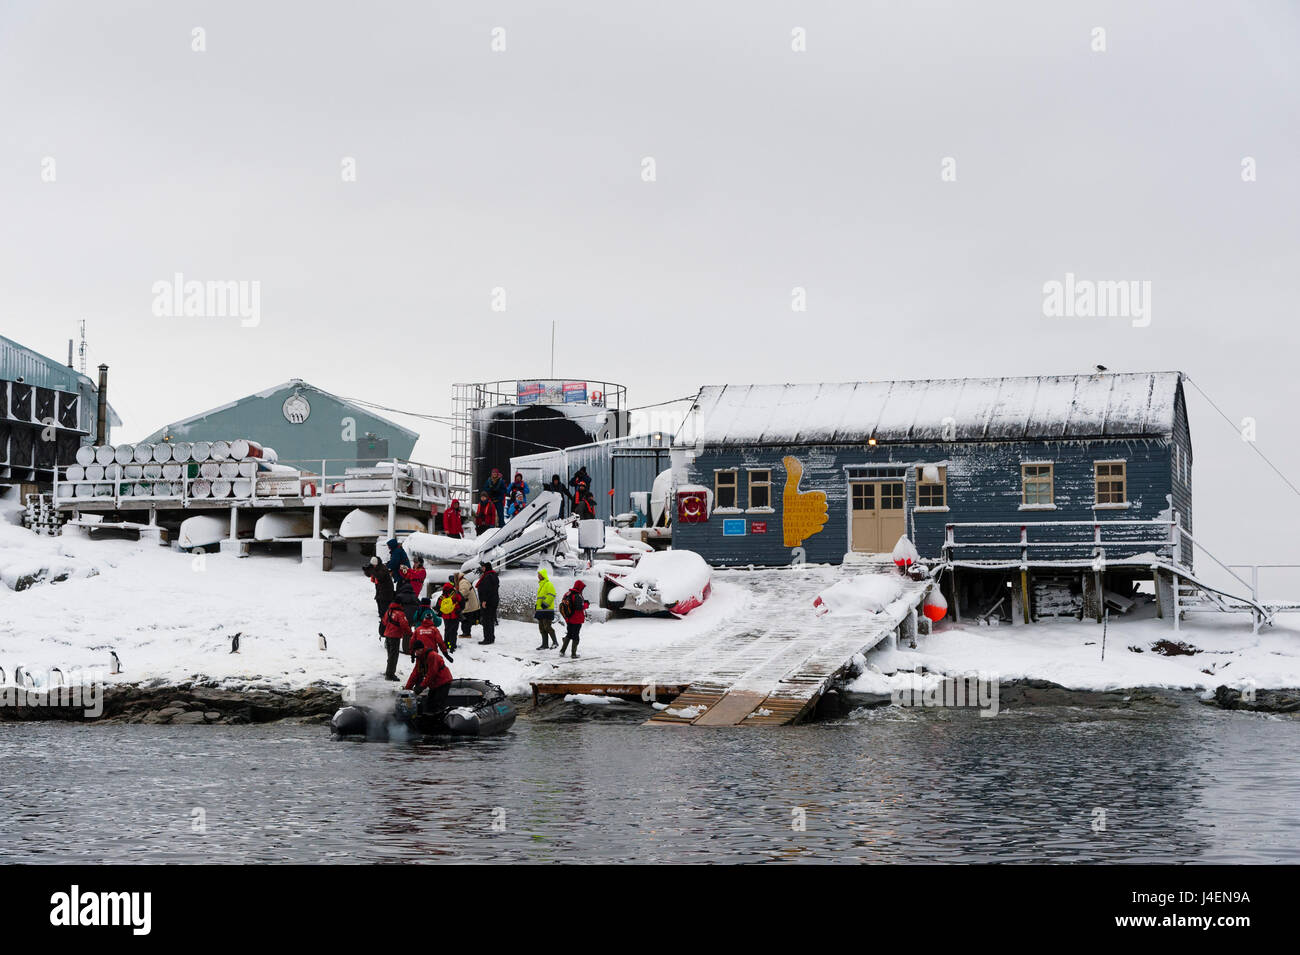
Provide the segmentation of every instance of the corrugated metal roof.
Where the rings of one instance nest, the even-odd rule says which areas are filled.
[[[1169,436],[1173,434],[1175,402],[1182,376],[1177,372],[1105,373],[1092,375],[913,380],[824,384],[712,385],[703,387],[674,445],[761,445],[865,442],[870,437],[889,442],[996,441],[1114,437]]]
[[[265,400],[279,392],[293,388],[322,395],[373,419],[380,421],[414,441],[419,439],[419,433],[381,416],[371,410],[305,382],[301,379],[290,380],[255,393],[250,394],[191,416],[171,422],[148,437],[143,441],[160,441],[168,430],[182,429],[222,412],[232,409],[252,400]]]
[[[0,334],[0,379],[9,380],[23,379],[25,383],[33,386],[78,393],[88,398],[97,394],[97,382],[64,363],[48,357]],[[111,427],[119,427],[123,423],[109,403],[109,423]],[[83,416],[88,413],[90,422],[94,421],[96,411],[91,402],[84,402]]]

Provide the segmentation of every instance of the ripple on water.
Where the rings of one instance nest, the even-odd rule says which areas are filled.
[[[345,861],[780,861],[907,862],[998,861],[1300,862],[1299,768],[1293,758],[1297,724],[1190,704],[1144,710],[1068,707],[1004,711],[998,716],[892,707],[860,710],[836,723],[777,729],[665,730],[603,720],[519,720],[511,734],[496,739],[393,744],[331,742],[323,726],[71,727],[59,724],[0,725],[0,756],[25,771],[0,777],[0,825],[7,834],[0,860],[200,862]],[[1251,766],[1251,798],[1241,799],[1241,766]]]

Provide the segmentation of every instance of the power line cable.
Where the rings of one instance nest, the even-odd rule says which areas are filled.
[[[1232,430],[1239,435],[1241,433],[1238,426],[1209,396],[1198,384],[1189,377],[1184,374],[1184,380],[1193,386],[1219,415],[1224,419]],[[1293,492],[1300,496],[1300,490],[1260,449],[1255,441],[1247,441],[1250,447],[1287,485]]]

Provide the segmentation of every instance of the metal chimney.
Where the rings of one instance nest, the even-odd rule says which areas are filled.
[[[99,367],[99,376],[97,414],[96,444],[103,445],[108,443],[108,404],[107,399],[108,377],[108,365],[102,363]]]

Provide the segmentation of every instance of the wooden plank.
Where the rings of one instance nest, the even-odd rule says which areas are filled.
[[[656,713],[648,722],[655,723],[692,724],[720,700],[726,691],[726,687],[711,684],[697,686],[692,684],[687,690],[671,701],[668,707]],[[698,708],[700,712],[688,712]]]
[[[642,697],[649,684],[642,682],[536,682],[531,684],[534,696],[581,694],[628,697]],[[683,692],[685,685],[673,684],[654,684],[657,698],[674,698]]]
[[[766,698],[762,692],[746,691],[732,691],[725,694],[705,712],[693,721],[694,726],[734,726],[744,721]]]

